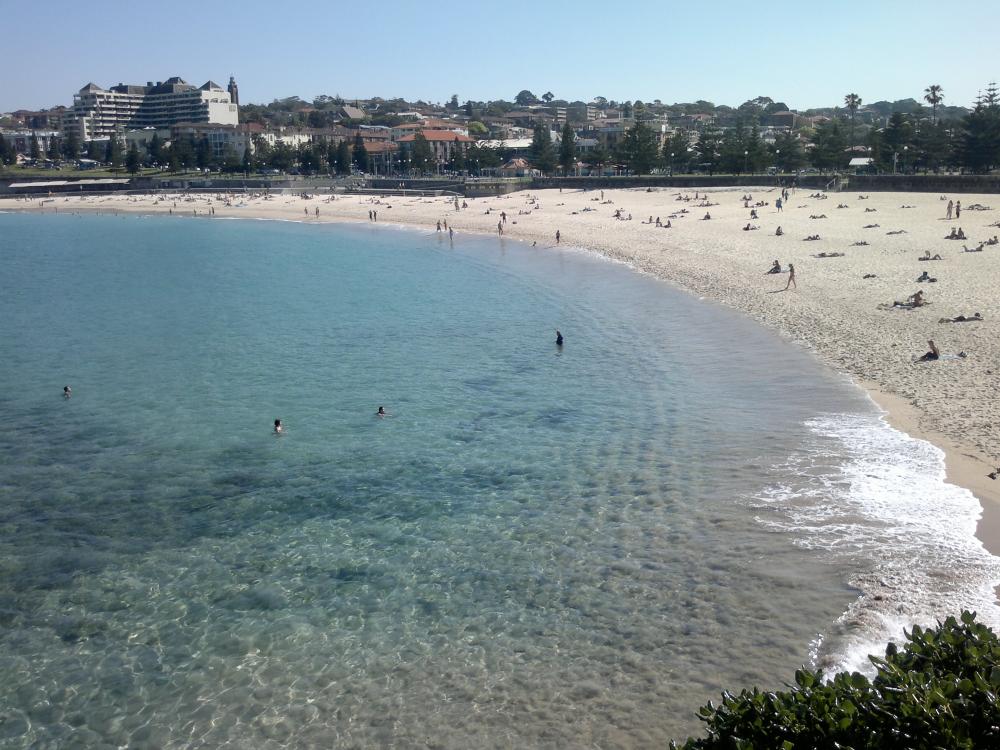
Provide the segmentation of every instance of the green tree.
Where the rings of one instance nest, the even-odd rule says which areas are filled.
[[[99,161],[102,155],[98,141],[94,140],[89,140],[87,144],[86,154],[88,159],[95,161]]]
[[[65,158],[73,160],[79,158],[80,146],[79,139],[75,131],[69,130],[62,142],[62,153]]]
[[[129,148],[126,156],[125,165],[128,172],[134,176],[134,175],[138,174],[141,168],[141,159],[138,151],[137,144],[133,141]]]
[[[525,106],[538,103],[538,98],[529,90],[522,90],[516,95],[515,100],[516,103],[521,106]]]
[[[501,157],[499,152],[495,149],[477,145],[473,145],[466,151],[466,162],[470,169],[474,169],[478,175],[482,169],[498,168],[501,164]]]
[[[883,658],[869,657],[876,670],[872,680],[859,673],[841,673],[827,681],[821,672],[797,669],[793,685],[782,691],[743,690],[737,695],[726,692],[719,707],[710,704],[699,711],[699,718],[706,723],[706,737],[687,739],[681,750],[707,750],[831,748],[914,750],[949,748],[968,750],[1000,747],[1000,666],[1000,642],[991,629],[976,621],[975,613],[963,612],[960,619],[950,617],[930,630],[915,625],[901,648],[890,642]]]
[[[455,141],[452,145],[451,154],[451,159],[450,168],[456,172],[461,172],[466,169],[465,147],[463,145],[456,136]]]
[[[936,125],[937,121],[936,111],[938,106],[944,98],[943,89],[940,85],[932,84],[925,89],[924,94],[924,100],[931,104],[932,108],[932,120]]]
[[[639,175],[648,174],[657,163],[658,151],[655,134],[643,121],[637,120],[633,126],[625,131],[621,142],[620,153],[622,160],[632,173]]]
[[[253,159],[253,155],[249,144],[244,151],[241,164],[242,170],[245,175],[249,175],[253,170],[254,166]]]
[[[12,153],[13,149],[4,138],[2,134],[0,134],[0,165],[10,164],[13,160]]]
[[[423,133],[417,133],[410,148],[409,159],[412,169],[420,173],[434,169],[434,156],[432,150],[426,137]]]
[[[842,168],[847,165],[846,148],[846,141],[838,120],[829,120],[818,125],[812,137],[813,149],[810,155],[813,166],[821,170],[833,170]]]
[[[751,174],[763,171],[770,161],[771,157],[769,152],[760,136],[760,129],[757,123],[754,122],[746,139],[745,146],[746,155],[745,160],[745,165],[749,170]]]
[[[661,159],[663,163],[669,167],[672,173],[684,173],[690,170],[692,153],[688,132],[677,128],[669,139],[664,140]]]
[[[851,123],[850,138],[850,145],[853,147],[856,143],[854,138],[855,128],[855,121],[856,113],[862,104],[862,100],[860,96],[854,93],[851,93],[845,96],[844,101],[845,105],[849,111]]]
[[[54,161],[59,159],[61,151],[59,138],[54,137],[50,137],[46,154],[47,158]]]
[[[161,164],[164,158],[163,151],[163,143],[158,134],[154,132],[147,147],[148,162],[151,166]]]
[[[295,163],[297,154],[294,148],[282,141],[277,141],[271,149],[269,163],[272,168],[277,169],[283,172],[288,171]]]
[[[951,146],[948,128],[944,124],[938,123],[924,124],[919,132],[915,134],[914,141],[918,156],[918,165],[926,170],[932,170],[936,173],[945,164],[951,160]]]
[[[586,156],[586,160],[592,167],[596,167],[599,174],[603,171],[603,167],[608,164],[611,158],[604,141],[600,139],[598,143]]]
[[[107,144],[105,161],[110,163],[112,170],[116,170],[122,166],[122,151],[121,144],[116,135],[111,135]]]
[[[540,123],[535,125],[532,142],[529,151],[529,159],[534,167],[544,174],[551,173],[555,165],[555,155],[550,132],[547,125]]]
[[[721,136],[717,128],[713,125],[708,125],[700,134],[695,149],[697,153],[699,161],[698,167],[702,170],[707,169],[710,174],[714,174],[718,161]]]
[[[905,166],[906,157],[912,141],[912,129],[906,116],[899,112],[894,112],[890,118],[888,124],[881,134],[882,150],[887,159],[891,159],[894,166]]]
[[[354,144],[352,150],[352,162],[360,172],[367,173],[370,167],[368,152],[365,146],[360,131],[355,136]]]
[[[785,133],[778,136],[775,140],[773,151],[774,155],[774,162],[779,171],[786,172],[794,172],[805,166],[807,162],[800,142],[797,136],[791,133]]]
[[[978,99],[972,112],[963,118],[959,151],[962,165],[976,172],[986,172],[1000,163],[1000,102],[995,85],[991,84],[985,96]]]
[[[29,155],[32,160],[38,160],[41,156],[41,152],[38,138],[36,134],[33,132],[30,140]]]
[[[569,122],[566,122],[562,129],[559,153],[559,163],[562,168],[564,176],[570,173],[574,166],[576,159],[576,153],[575,134],[573,129]]]
[[[351,151],[347,140],[343,140],[338,144],[336,158],[336,170],[339,175],[348,175],[351,171]]]
[[[212,165],[213,161],[212,149],[207,137],[206,135],[197,141],[196,152],[196,164],[199,169],[207,169]]]
[[[734,128],[730,128],[723,133],[719,149],[719,171],[736,174],[744,171],[744,165],[748,158],[748,153],[745,156],[746,132],[741,118]]]

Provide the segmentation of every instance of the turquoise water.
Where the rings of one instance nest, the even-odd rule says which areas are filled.
[[[972,536],[978,507],[969,493],[944,483],[940,452],[885,427],[866,397],[801,351],[733,313],[580,251],[533,250],[517,243],[378,228],[170,218],[1,215],[0,404],[8,428],[0,435],[0,736],[3,746],[258,747],[481,747],[656,746],[699,729],[694,709],[726,688],[781,685],[798,665],[853,666],[906,622],[950,612],[957,603],[982,604],[999,569]],[[553,343],[557,326],[567,339],[561,351]],[[287,426],[281,437],[270,431],[276,417]]]

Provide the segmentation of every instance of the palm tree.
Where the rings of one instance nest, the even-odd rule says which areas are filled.
[[[924,99],[932,105],[932,120],[936,125],[936,109],[938,105],[943,99],[943,88],[939,85],[934,84],[926,88]]]
[[[855,93],[850,93],[844,97],[844,102],[850,113],[851,121],[851,147],[855,146],[854,135],[855,115],[862,103],[861,97]]]

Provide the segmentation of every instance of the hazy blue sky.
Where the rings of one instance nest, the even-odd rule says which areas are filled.
[[[236,76],[242,101],[263,103],[286,96],[342,95],[346,98],[375,96],[444,101],[454,93],[462,100],[512,99],[524,87],[539,95],[551,90],[558,98],[589,100],[598,95],[617,100],[710,101],[734,106],[762,94],[798,109],[841,103],[846,93],[857,92],[865,102],[920,96],[929,83],[943,86],[947,104],[969,105],[984,84],[1000,77],[1000,59],[996,39],[1000,23],[1000,0],[968,0],[946,3],[923,0],[858,0],[702,2],[508,0],[489,4],[389,0],[341,2],[279,1],[137,3],[112,0],[25,2],[0,1],[4,23],[4,72],[0,81],[0,111],[71,104],[73,93],[90,81],[103,86],[161,80],[175,74],[198,86],[210,78],[224,86],[231,74]]]

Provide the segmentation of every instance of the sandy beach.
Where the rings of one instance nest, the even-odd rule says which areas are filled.
[[[733,307],[811,349],[825,363],[848,374],[888,412],[891,423],[909,433],[929,440],[946,452],[949,479],[972,490],[984,504],[980,535],[989,550],[1000,554],[1000,483],[985,476],[1000,464],[998,380],[1000,350],[997,323],[1000,318],[1000,245],[986,245],[981,252],[967,252],[1000,233],[1000,197],[993,195],[937,195],[906,193],[821,193],[795,189],[779,212],[777,187],[701,191],[660,188],[649,190],[537,191],[474,199],[450,198],[274,195],[269,197],[189,195],[109,196],[0,201],[0,210],[171,213],[178,218],[261,218],[294,220],[311,223],[345,221],[438,228],[458,243],[465,233],[497,234],[500,223],[503,240],[536,243],[541,252],[555,252],[557,231],[561,248],[581,247],[624,262],[710,300]],[[927,304],[913,308],[892,307],[920,290]],[[937,361],[916,361],[927,349],[932,339],[942,355]],[[946,219],[948,198],[963,204],[959,218]],[[795,286],[786,291],[789,262],[795,266]],[[981,313],[981,322],[941,321]],[[961,226],[966,240],[944,239]],[[765,273],[777,259],[783,273]],[[927,252],[940,260],[918,261]],[[933,281],[916,281],[925,270]]]

